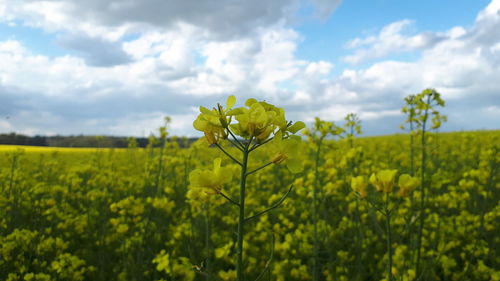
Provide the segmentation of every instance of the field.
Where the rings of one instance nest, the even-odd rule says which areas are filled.
[[[223,197],[190,186],[189,175],[194,169],[211,168],[214,158],[220,157],[230,181],[222,188],[225,196],[237,198],[239,169],[218,148],[210,147],[201,141],[186,149],[179,148],[177,142],[159,140],[156,145],[147,148],[109,149],[66,149],[0,146],[0,280],[234,280],[236,276],[234,260],[237,217],[236,207]],[[398,174],[410,173],[410,135],[324,140],[321,152],[317,154],[317,143],[310,141],[301,143],[299,158],[304,164],[303,172],[295,174],[289,172],[284,165],[273,164],[248,177],[246,213],[250,216],[276,203],[294,185],[286,199],[278,207],[246,223],[244,266],[247,280],[314,280],[387,280],[388,254],[384,214],[376,209],[378,192],[369,186],[366,200],[351,188],[351,178],[358,176],[367,176],[382,169],[396,169]],[[420,275],[416,278],[415,257],[418,245],[419,199],[421,195],[418,188],[403,198],[391,193],[391,232],[392,278],[398,280],[500,280],[499,231],[500,211],[499,153],[500,131],[428,134],[426,168],[428,176],[424,226],[421,237]],[[253,169],[265,163],[270,152],[264,147],[256,151],[248,166]],[[414,143],[415,174],[420,174],[420,147]],[[226,142],[224,150],[237,156],[237,149]]]

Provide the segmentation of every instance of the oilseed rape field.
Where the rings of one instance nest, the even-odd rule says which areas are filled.
[[[126,149],[96,148],[56,148],[0,146],[0,280],[338,280],[500,280],[500,155],[500,131],[439,133],[437,129],[447,120],[438,111],[445,104],[435,90],[424,90],[421,94],[409,96],[402,111],[406,117],[401,135],[362,138],[362,123],[356,114],[349,114],[342,123],[327,122],[317,118],[311,125],[287,120],[283,109],[265,102],[252,99],[239,102],[245,105],[237,108],[234,95],[211,109],[202,106],[193,126],[205,136],[190,145],[181,145],[185,140],[168,136],[168,126],[160,128],[156,137],[152,136],[147,148],[139,148],[132,140]]]

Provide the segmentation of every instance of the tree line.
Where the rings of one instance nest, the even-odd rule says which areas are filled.
[[[78,135],[62,136],[58,135],[54,136],[40,136],[42,135],[29,136],[21,134],[12,133],[0,134],[0,144],[5,145],[20,145],[37,146],[60,147],[92,147],[115,148],[124,148],[128,147],[130,143],[134,143],[134,146],[139,147],[146,147],[151,140],[151,138],[139,137],[105,136],[98,136]],[[197,139],[195,138],[181,138],[173,137],[169,139],[178,142],[181,147],[187,146]]]

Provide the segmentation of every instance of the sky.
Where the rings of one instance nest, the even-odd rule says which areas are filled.
[[[283,107],[289,120],[311,122],[316,116],[342,125],[345,114],[356,113],[361,118],[364,135],[381,135],[401,132],[399,126],[405,118],[401,111],[404,97],[432,87],[441,93],[447,105],[439,111],[450,120],[441,127],[443,131],[500,129],[500,0],[428,0],[412,1],[390,0],[163,0],[0,0],[0,134],[13,132],[30,135],[88,135],[147,136],[163,124],[164,116],[171,116],[170,134],[181,136],[198,136],[192,125],[200,105],[210,108],[225,101],[228,95],[235,95],[240,106],[250,96]]]

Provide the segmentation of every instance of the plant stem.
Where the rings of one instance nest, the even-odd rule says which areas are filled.
[[[261,146],[273,140],[273,137],[270,138],[261,143],[257,143],[257,141],[249,150],[249,152],[251,152]]]
[[[225,154],[236,163],[241,166],[242,166],[242,163],[240,162],[236,159],[230,154],[225,150],[222,147],[222,146],[217,143],[214,144]],[[247,154],[248,154],[247,149],[247,147],[244,152],[243,150],[244,155]]]
[[[230,131],[228,127],[228,131],[231,135],[238,145],[238,147],[242,152],[245,146],[237,139],[237,138],[231,130]]]
[[[422,238],[425,219],[425,188],[426,182],[425,184],[426,164],[426,140],[425,136],[426,130],[426,124],[428,117],[428,107],[425,108],[424,117],[422,123],[421,146],[422,146],[421,151],[421,179],[420,214],[420,221],[418,233],[417,244],[416,270],[416,278],[419,278],[420,274],[420,262],[421,258]],[[427,98],[427,105],[431,104],[430,103],[430,94]]]
[[[160,149],[160,151],[158,163],[158,168],[156,176],[155,185],[155,194],[158,195],[160,187],[160,183],[162,179],[163,163],[163,156],[165,145],[165,140],[162,139],[160,143],[161,144]]]
[[[210,221],[209,208],[209,203],[208,200],[205,204],[205,211],[204,209],[205,215],[205,242],[206,250],[205,248],[206,254],[206,281],[211,281],[212,268],[212,264],[211,237],[210,239],[211,233]]]
[[[252,142],[252,138],[250,141],[245,144],[243,151],[243,159],[241,165],[240,191],[239,204],[239,218],[237,232],[237,262],[236,266],[237,274],[237,281],[245,281],[243,263],[243,239],[244,235],[245,213],[245,191],[247,172],[247,168],[249,151],[249,147]]]
[[[239,203],[235,201],[228,196],[222,192],[220,191],[218,194],[225,198],[227,200],[231,203],[237,206],[239,206]]]
[[[293,185],[291,185],[289,189],[275,204],[268,208],[256,214],[249,217],[245,218],[245,222],[247,222],[260,216],[280,206],[287,197],[291,191],[293,187]]]
[[[251,171],[246,174],[247,176],[256,172],[274,163],[272,162],[268,162],[270,163],[267,163],[264,165]]]
[[[317,143],[317,147],[315,161],[315,180],[313,188],[313,215],[313,272],[313,280],[316,281],[318,280],[318,259],[319,253],[318,255],[319,249],[318,241],[317,224],[317,191],[319,184],[319,167],[321,148],[323,137],[321,137]]]
[[[392,239],[391,229],[390,220],[391,212],[388,207],[389,203],[389,193],[386,193],[385,215],[386,219],[386,233],[387,243],[388,261],[388,265],[387,269],[388,279],[389,281],[393,281],[392,268],[392,247],[391,243],[392,243],[391,239]]]
[[[412,120],[410,120],[410,175],[413,176],[414,176],[414,138],[413,131],[414,129]]]

